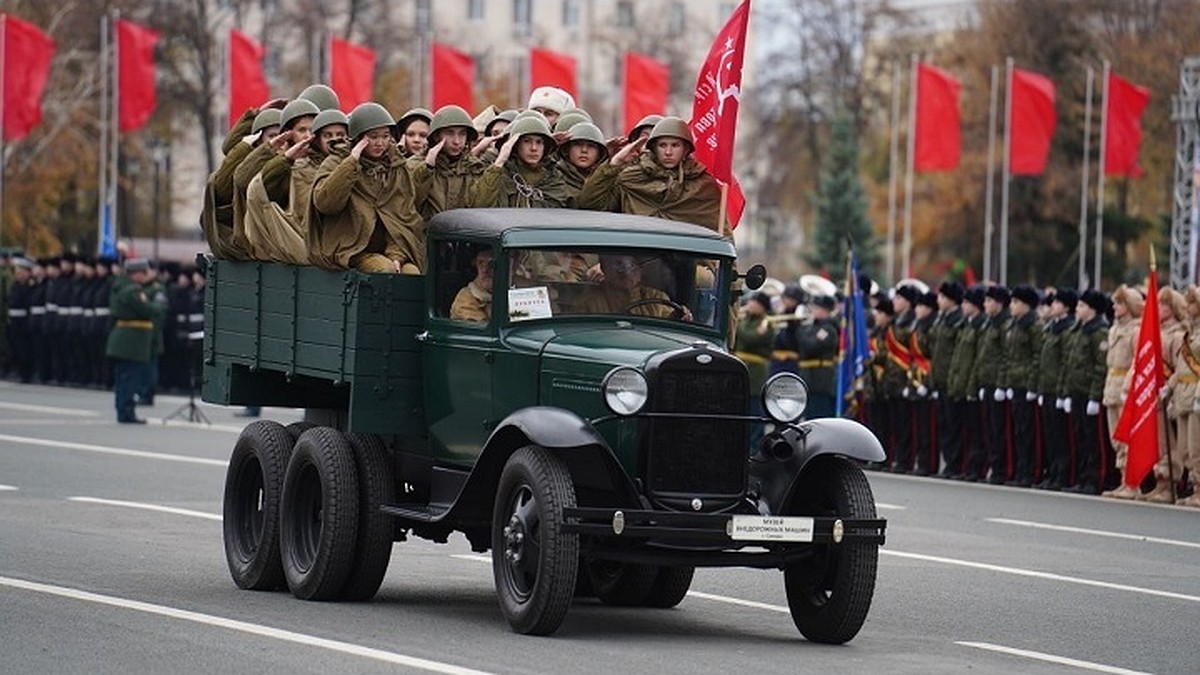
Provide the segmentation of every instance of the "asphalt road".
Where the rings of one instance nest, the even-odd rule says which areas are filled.
[[[619,609],[579,600],[555,637],[537,638],[512,634],[500,614],[486,557],[472,554],[461,536],[444,545],[415,541],[397,544],[381,592],[370,604],[298,602],[288,594],[237,591],[229,577],[223,556],[220,515],[225,463],[242,423],[229,409],[203,405],[213,425],[161,423],[184,399],[160,397],[146,427],[117,426],[108,393],[0,383],[0,671],[16,673],[281,672],[710,673],[880,672],[903,673],[1200,672],[1200,510],[869,473],[888,531],[872,610],[860,635],[845,647],[806,643],[791,623],[778,571],[701,570],[685,602],[673,610]],[[286,423],[300,418],[299,411],[267,409],[266,416]]]

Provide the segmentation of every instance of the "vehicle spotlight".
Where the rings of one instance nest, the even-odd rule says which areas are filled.
[[[646,379],[640,371],[629,367],[618,367],[609,372],[603,380],[601,389],[606,405],[613,413],[623,416],[633,415],[640,411],[648,399],[648,384]]]
[[[800,377],[792,373],[778,373],[766,382],[762,391],[762,400],[763,408],[771,419],[780,423],[793,423],[801,417],[807,407],[808,399],[808,393],[807,386]]]

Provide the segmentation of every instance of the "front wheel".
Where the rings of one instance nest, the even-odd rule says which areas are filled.
[[[492,558],[495,583],[502,612],[514,631],[523,634],[549,635],[558,629],[564,619],[573,596],[579,556],[578,535],[562,533],[563,509],[575,506],[575,491],[569,472],[560,459],[539,446],[527,446],[514,453],[507,461],[500,477],[495,499],[492,530]]]
[[[812,642],[835,644],[847,643],[859,632],[869,611],[876,580],[878,545],[861,543],[815,545],[813,559],[786,565],[784,572],[786,594],[793,621],[801,633]],[[825,516],[849,519],[872,519],[876,517],[875,502],[868,482],[860,467],[841,457],[821,457],[805,470],[788,515]]]

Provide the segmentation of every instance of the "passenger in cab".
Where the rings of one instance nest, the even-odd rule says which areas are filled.
[[[486,323],[491,319],[494,272],[494,254],[490,248],[482,248],[475,255],[472,262],[474,270],[474,278],[456,294],[450,309],[450,319]]]

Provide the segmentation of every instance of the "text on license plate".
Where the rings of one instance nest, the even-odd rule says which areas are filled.
[[[778,517],[734,515],[731,520],[729,533],[732,539],[746,541],[776,541],[809,542],[813,540],[814,519],[807,517]]]

